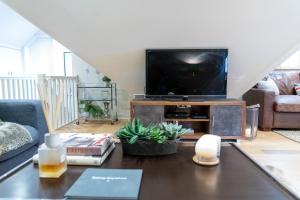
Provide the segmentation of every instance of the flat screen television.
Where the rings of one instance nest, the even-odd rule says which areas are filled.
[[[146,97],[154,97],[163,98],[168,97],[177,98],[203,98],[207,97],[220,98],[226,98],[227,79],[228,57],[228,49],[146,49],[146,87],[145,89]]]

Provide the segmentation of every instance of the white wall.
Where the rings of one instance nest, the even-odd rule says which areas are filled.
[[[43,33],[38,33],[23,47],[24,59],[24,64],[25,76],[35,76],[38,74],[45,74],[49,76],[64,76],[64,54],[62,53],[69,51],[69,50],[49,36]]]
[[[3,47],[0,46],[0,76],[17,76],[22,75],[22,54],[20,49],[15,49]]]
[[[26,76],[34,76],[38,74],[43,74],[52,75],[52,69],[51,69],[53,65],[52,58],[52,39],[49,37],[36,37],[30,44],[25,46],[24,49],[24,62],[25,68],[24,66]]]
[[[58,42],[56,40],[52,39],[52,61],[53,59],[52,73],[53,75],[64,76],[64,52],[68,52],[71,51]]]
[[[36,27],[22,17],[13,10],[10,8],[0,0],[0,45],[3,45],[12,47],[20,49],[38,30],[37,27]]]
[[[93,83],[95,84],[100,83],[98,84],[102,83],[102,79],[103,75],[97,72],[96,69],[81,59],[73,53],[72,54],[72,70],[73,76],[79,76],[79,77],[80,82],[89,83]]]
[[[26,18],[66,46],[91,65],[99,69],[110,77],[131,94],[143,92],[144,84],[144,48],[169,48],[228,47],[230,52],[228,83],[228,93],[230,97],[238,97],[260,79],[266,73],[276,66],[281,59],[287,56],[288,52],[300,42],[300,17],[299,13],[300,1],[296,0],[251,0],[247,1],[237,0],[151,0],[124,0],[120,1],[78,0],[51,0],[46,1],[34,0],[2,0]]]
[[[0,44],[0,76],[35,76],[38,74],[43,74],[57,76],[64,76],[64,52],[70,51],[56,41],[54,39],[43,33],[37,33],[21,48],[17,48],[7,47]]]
[[[276,68],[279,69],[300,69],[300,50],[297,51],[283,62],[279,67]]]
[[[73,76],[78,76],[80,81],[80,82],[84,83],[103,84],[104,86],[104,82],[102,80],[102,79],[104,75],[96,70],[96,69],[84,61],[74,54],[72,54],[72,68]],[[125,119],[129,118],[129,97],[127,92],[122,89],[117,85],[117,89],[118,111],[118,117],[121,119]],[[94,94],[89,94],[92,95]]]

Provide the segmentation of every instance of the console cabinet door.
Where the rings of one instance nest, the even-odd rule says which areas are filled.
[[[144,124],[144,125],[148,125],[151,123],[159,123],[163,121],[164,115],[164,106],[147,106],[141,105],[143,106],[138,105],[134,105],[132,109],[133,113],[133,116],[141,120]]]
[[[240,106],[211,106],[210,117],[211,121],[210,126],[210,133],[215,135],[224,136],[241,136],[242,134],[242,107]]]

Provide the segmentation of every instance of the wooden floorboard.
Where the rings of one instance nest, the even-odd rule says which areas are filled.
[[[296,195],[300,198],[300,143],[295,142],[273,132],[265,132],[259,131],[258,135],[255,139],[251,141],[245,140],[241,140],[237,145],[248,155],[261,166],[266,170],[286,187]],[[66,132],[76,132],[105,133],[114,133],[128,122],[124,120],[111,125],[110,123],[92,122],[83,122],[78,125],[72,123],[56,131],[61,133]]]
[[[57,130],[56,131],[56,132],[61,133],[103,133],[114,133],[122,127],[129,121],[125,120],[119,120],[121,121],[116,122],[112,125],[111,126],[110,122],[100,122],[95,121],[93,122],[89,122],[81,121],[79,125],[75,124],[76,123],[71,123]]]

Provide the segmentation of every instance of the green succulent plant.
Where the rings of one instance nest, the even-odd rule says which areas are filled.
[[[160,123],[159,125],[160,129],[164,131],[166,136],[169,138],[167,139],[175,139],[186,133],[191,132],[191,130],[189,129],[183,128],[182,125],[178,125],[178,123],[169,123],[163,122],[165,123]]]
[[[150,130],[150,137],[152,141],[159,143],[164,143],[168,138],[165,134],[165,132],[159,128],[158,127],[154,127],[154,128]]]
[[[158,125],[156,125],[150,124],[149,126],[145,127],[141,121],[135,118],[131,121],[133,122],[128,122],[125,126],[118,131],[117,136],[118,138],[131,144],[133,144],[137,142],[137,140],[152,141],[158,143],[165,143],[167,139],[168,140],[172,140],[188,132],[190,130],[188,129],[182,128],[182,125],[175,124],[169,123],[162,123]]]
[[[134,118],[131,123],[129,122],[122,128],[118,131],[117,136],[119,139],[124,140],[125,140],[131,144],[135,143],[138,139],[143,140],[149,140],[150,138],[150,133],[151,127],[144,127],[144,126],[141,121],[135,118]]]

